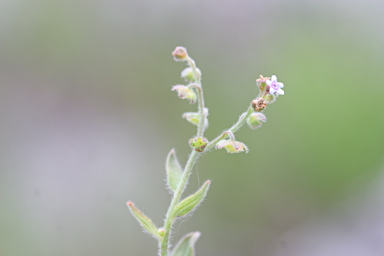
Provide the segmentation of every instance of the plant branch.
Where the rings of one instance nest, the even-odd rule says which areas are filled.
[[[208,151],[213,148],[216,144],[218,142],[221,140],[225,139],[228,135],[228,132],[234,133],[245,123],[247,119],[253,112],[254,111],[251,105],[250,105],[247,111],[242,115],[241,115],[239,119],[233,126],[222,133],[217,137],[208,143],[204,151]]]
[[[167,212],[165,221],[164,226],[165,233],[163,239],[160,244],[160,250],[161,256],[169,256],[169,239],[171,234],[172,226],[175,220],[174,211],[176,206],[179,202],[188,182],[189,177],[192,171],[193,167],[197,160],[200,155],[201,154],[194,149],[192,151],[185,166],[181,179],[174,194]],[[187,60],[193,72],[194,81],[198,86],[193,87],[197,90],[198,106],[198,111],[201,118],[200,118],[197,130],[197,137],[203,137],[204,129],[204,122],[205,118],[204,111],[204,105],[203,90],[202,90],[200,74],[197,70],[196,65],[194,60],[188,56]]]

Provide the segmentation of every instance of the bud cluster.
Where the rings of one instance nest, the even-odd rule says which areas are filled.
[[[253,105],[255,111],[258,112],[266,108],[266,105],[274,102],[279,95],[284,95],[284,91],[280,88],[284,88],[284,84],[280,82],[277,81],[277,78],[274,74],[271,78],[260,75],[260,78],[256,80],[256,83],[259,89],[259,94],[257,98],[253,101],[252,102],[252,107]]]
[[[256,113],[252,113],[252,114],[248,116],[247,121],[248,126],[252,129],[256,129],[262,126],[261,122],[265,122],[266,118],[264,114],[260,113],[262,111],[267,107],[267,104],[273,103],[279,95],[284,95],[284,91],[281,89],[285,85],[282,83],[277,81],[277,77],[274,75],[270,78],[261,76],[256,81],[259,91],[258,97],[252,100],[251,104],[252,108]]]

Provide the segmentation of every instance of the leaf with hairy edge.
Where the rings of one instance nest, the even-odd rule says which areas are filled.
[[[191,195],[180,202],[175,208],[173,217],[179,217],[184,216],[196,209],[199,204],[203,201],[206,195],[210,185],[211,181],[207,180],[202,186],[195,194]]]
[[[195,251],[194,246],[195,243],[201,235],[200,232],[191,232],[183,237],[177,244],[174,249],[171,255],[172,256],[193,256],[195,255]]]
[[[154,225],[152,221],[134,206],[132,202],[127,202],[127,205],[130,210],[132,214],[143,228],[146,231],[150,234],[155,238],[160,241],[162,240],[162,238],[159,233],[158,230],[158,228]]]
[[[172,192],[175,192],[176,190],[182,175],[182,169],[180,164],[176,156],[175,150],[173,148],[169,153],[167,157],[166,163],[167,183],[168,186]]]

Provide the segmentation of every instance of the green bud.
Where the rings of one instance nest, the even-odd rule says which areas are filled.
[[[189,145],[197,151],[199,152],[203,152],[204,149],[208,143],[208,140],[206,138],[198,137],[197,138],[193,138],[189,140]]]
[[[151,235],[158,240],[162,239],[159,235],[157,227],[154,225],[152,221],[134,206],[132,202],[127,202],[127,205],[130,210],[132,214],[143,228],[146,231]]]
[[[267,87],[266,81],[270,78],[266,77],[265,78],[261,75],[260,74],[260,78],[256,80],[256,83],[259,88],[260,92],[261,93],[265,91],[266,89],[266,85]]]
[[[166,164],[167,184],[171,191],[174,192],[176,191],[178,185],[182,175],[182,169],[180,164],[176,156],[175,151],[173,148],[169,153],[167,157]]]
[[[204,199],[206,195],[210,185],[211,181],[207,180],[202,186],[195,194],[191,195],[180,202],[175,208],[174,213],[173,212],[174,217],[181,217],[193,212],[197,207]]]
[[[181,76],[181,77],[186,80],[184,81],[191,82],[195,81],[195,76],[192,68],[191,67],[187,67],[189,68],[186,68],[182,71]],[[201,72],[199,68],[196,68],[197,73],[196,75],[196,79],[200,79],[201,77]]]
[[[165,229],[163,228],[159,228],[158,231],[159,237],[163,238],[165,234]]]
[[[175,61],[185,61],[187,60],[187,56],[188,56],[186,48],[179,46],[180,47],[176,47],[174,51],[172,53],[173,57]]]
[[[263,97],[267,103],[272,103],[276,100],[277,96],[277,95],[272,94],[268,94]]]
[[[193,232],[184,236],[176,245],[171,254],[171,256],[195,256],[195,251],[194,246],[196,242],[200,236],[201,235],[200,232]]]
[[[183,118],[185,119],[192,124],[197,125],[199,124],[200,118],[200,114],[197,112],[187,112],[183,114],[182,117]]]
[[[201,116],[199,112],[187,112],[182,115],[182,118],[186,119],[189,122],[197,126],[199,124]],[[207,119],[208,113],[208,109],[206,108],[204,108],[204,113],[205,117],[204,122],[204,130],[208,128],[208,117]]]
[[[237,153],[245,151],[247,153],[248,153],[248,149],[246,145],[243,143],[238,141],[228,140],[220,140],[216,145],[216,149],[226,148],[227,153]]]
[[[248,117],[247,122],[248,126],[252,129],[256,129],[262,126],[262,122],[266,122],[266,118],[265,115],[259,112],[254,112]]]
[[[172,91],[175,91],[175,89],[178,93],[178,97],[180,97],[182,99],[188,99],[191,104],[195,103],[197,99],[196,93],[195,93],[191,87],[183,85],[176,85],[172,87]]]

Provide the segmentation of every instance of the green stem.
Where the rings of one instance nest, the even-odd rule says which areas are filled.
[[[173,215],[174,210],[176,206],[179,202],[188,182],[188,179],[192,171],[194,165],[196,161],[200,155],[200,153],[194,150],[192,150],[186,165],[183,172],[180,182],[174,194],[169,208],[166,217],[164,227],[165,233],[163,239],[161,243],[161,256],[168,256],[169,244],[169,238],[171,234],[172,225],[175,219]]]
[[[194,81],[199,87],[199,89],[197,89],[198,103],[198,111],[200,115],[201,118],[200,118],[197,130],[197,137],[203,137],[204,131],[204,123],[205,117],[204,110],[205,106],[203,92],[201,82],[201,75],[198,73],[196,65],[194,60],[188,56],[187,59],[189,65],[192,69],[193,73]]]
[[[189,177],[192,171],[193,167],[197,160],[200,155],[200,153],[193,149],[190,155],[186,164],[180,181],[176,190],[174,194],[167,212],[165,221],[164,226],[165,233],[162,241],[160,241],[160,250],[161,256],[169,256],[169,239],[171,234],[172,226],[175,220],[174,211],[175,208],[179,202],[188,182]],[[198,102],[198,111],[201,117],[198,125],[197,132],[197,137],[203,137],[204,129],[204,122],[205,118],[204,113],[204,102],[203,93],[200,76],[197,70],[196,65],[194,60],[188,56],[187,59],[188,62],[193,71],[194,81],[198,86],[195,87],[197,92]]]
[[[208,143],[205,149],[204,150],[205,153],[215,146],[217,142],[224,139],[228,136],[228,132],[234,133],[243,126],[247,119],[254,111],[252,107],[252,105],[250,105],[246,113],[240,116],[239,120],[230,128],[225,131],[222,133],[217,137]]]

